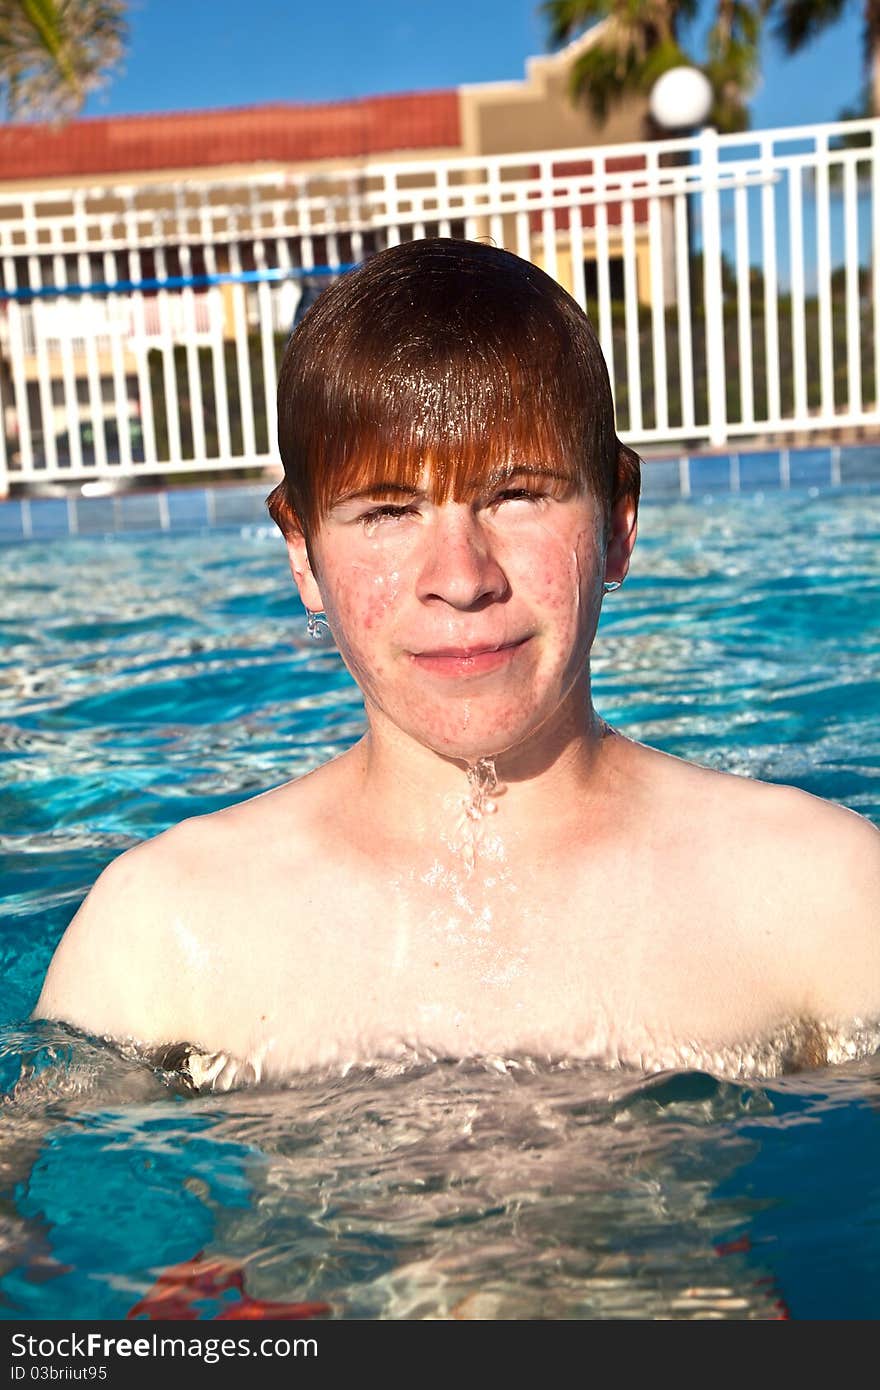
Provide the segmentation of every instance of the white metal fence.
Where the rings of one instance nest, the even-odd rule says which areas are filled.
[[[277,459],[274,396],[277,368],[303,284],[315,288],[383,246],[428,235],[487,237],[543,266],[590,312],[612,374],[621,435],[632,443],[721,444],[732,437],[778,437],[880,423],[880,278],[874,273],[880,245],[880,120],[718,136],[713,130],[685,139],[475,159],[366,165],[358,170],[259,175],[225,184],[148,185],[0,193],[0,493],[12,482],[223,470],[268,465]]]

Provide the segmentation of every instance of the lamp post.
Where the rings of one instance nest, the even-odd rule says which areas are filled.
[[[703,256],[703,292],[705,311],[707,399],[710,440],[714,445],[725,438],[726,403],[720,210],[717,182],[717,133],[705,128],[700,158],[703,179],[701,233]],[[649,100],[649,111],[656,125],[668,135],[686,136],[705,126],[713,104],[713,89],[705,74],[693,67],[679,66],[664,72],[653,86]],[[691,279],[695,238],[691,194],[685,191],[688,280],[687,305],[692,304]],[[670,153],[670,162],[687,166],[692,158],[688,147]],[[678,289],[680,307],[682,289]]]
[[[669,69],[660,76],[652,88],[649,99],[649,110],[654,121],[663,131],[671,133],[689,133],[704,125],[710,113],[713,97],[711,84],[703,72],[690,66],[681,65]]]
[[[710,82],[703,72],[691,66],[679,65],[664,72],[656,81],[649,95],[649,112],[656,126],[667,135],[689,136],[704,126],[712,107],[713,91]],[[690,264],[694,246],[692,209],[690,196],[686,194],[688,263]],[[688,149],[678,152],[671,152],[668,162],[673,165],[687,166],[692,158]]]

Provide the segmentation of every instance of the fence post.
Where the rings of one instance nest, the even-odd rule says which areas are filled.
[[[724,342],[723,298],[721,268],[721,235],[718,154],[718,131],[708,126],[700,133],[699,142],[702,190],[702,222],[703,264],[709,440],[712,446],[723,445],[727,436],[726,400],[726,372]]]
[[[6,412],[5,401],[0,393],[0,503],[9,496],[10,486],[9,472],[7,461]]]

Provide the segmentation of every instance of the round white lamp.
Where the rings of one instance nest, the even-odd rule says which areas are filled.
[[[704,125],[712,106],[713,94],[711,85],[705,74],[696,68],[682,65],[669,69],[658,78],[651,91],[649,101],[650,113],[656,123],[666,130],[681,130],[694,129]]]

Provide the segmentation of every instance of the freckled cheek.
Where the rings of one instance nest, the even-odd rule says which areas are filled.
[[[395,572],[377,575],[355,567],[332,577],[332,582],[328,586],[328,614],[332,612],[339,626],[348,629],[370,632],[381,630],[389,610],[397,600],[400,588],[400,576]]]
[[[357,681],[366,690],[371,690],[374,680],[387,678],[385,647],[400,586],[400,577],[394,570],[383,576],[356,566],[327,576],[325,597],[327,614],[342,657]]]
[[[538,595],[538,599],[542,606],[554,612],[561,612],[576,606],[577,585],[575,576],[567,574],[562,575],[557,571],[546,573],[540,576],[540,591]]]
[[[573,537],[570,543],[561,545],[557,543],[549,554],[546,548],[534,558],[534,564],[524,566],[521,572],[525,591],[530,592],[537,607],[549,617],[558,620],[569,614],[575,618],[582,603],[585,573],[592,574],[595,567],[585,550],[581,537]]]
[[[376,600],[375,596],[370,596],[368,600],[363,606],[358,618],[359,626],[363,632],[368,633],[381,629],[384,616],[388,605],[380,601]]]

